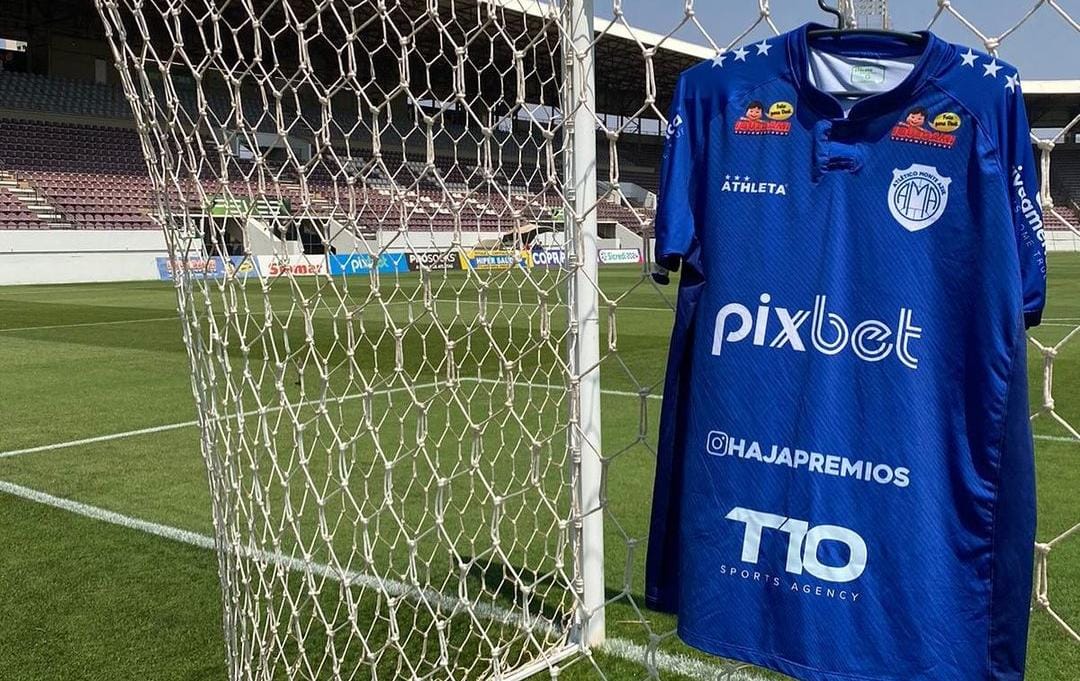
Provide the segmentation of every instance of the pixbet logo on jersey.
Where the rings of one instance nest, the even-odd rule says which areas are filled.
[[[911,341],[920,338],[922,329],[913,324],[911,309],[901,307],[895,327],[876,319],[864,320],[853,327],[841,315],[827,310],[827,296],[815,295],[813,310],[793,310],[783,307],[769,305],[772,299],[771,294],[763,293],[755,315],[741,303],[733,302],[722,306],[716,316],[713,338],[712,355],[720,356],[725,344],[740,342],[752,336],[752,345],[777,349],[786,348],[805,353],[807,349],[802,330],[804,323],[810,320],[810,347],[825,355],[836,355],[848,348],[860,359],[869,362],[881,361],[893,354],[906,368],[917,369],[919,360],[912,352]],[[774,317],[780,326],[769,339],[769,330]]]

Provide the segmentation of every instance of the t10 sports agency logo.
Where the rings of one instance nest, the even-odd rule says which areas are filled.
[[[753,346],[807,352],[807,346],[801,327],[810,320],[809,347],[825,355],[836,355],[849,348],[859,359],[869,362],[881,361],[894,354],[901,364],[911,369],[917,369],[919,361],[910,348],[911,341],[921,337],[922,329],[912,323],[912,309],[901,308],[895,326],[876,319],[865,320],[853,326],[840,315],[827,310],[827,296],[815,295],[813,310],[791,310],[785,307],[769,306],[773,296],[764,292],[759,298],[760,304],[754,314],[745,306],[736,302],[726,304],[717,312],[713,337],[712,355],[720,356],[726,344],[741,342],[750,336]],[[774,318],[780,326],[770,337],[770,327]]]
[[[743,541],[740,560],[745,563],[757,564],[761,551],[762,539],[768,529],[787,535],[785,571],[800,576],[805,572],[821,580],[838,583],[850,582],[860,577],[866,569],[868,555],[865,540],[853,530],[841,526],[824,524],[812,526],[807,521],[736,506],[724,518],[744,524]],[[845,564],[828,566],[819,559],[819,549],[826,540],[844,545],[849,553]],[[776,545],[770,541],[770,548]]]

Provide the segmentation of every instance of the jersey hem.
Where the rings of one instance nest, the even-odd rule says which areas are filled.
[[[823,670],[795,662],[778,655],[715,640],[693,634],[680,625],[677,630],[681,640],[692,647],[707,653],[725,658],[748,663],[787,675],[800,681],[888,681],[889,677],[872,677],[849,673]],[[898,681],[902,677],[891,677]]]
[[[646,607],[654,611],[672,614],[676,614],[678,610],[677,605],[674,598],[665,594],[659,594],[657,595],[646,595],[645,602]]]

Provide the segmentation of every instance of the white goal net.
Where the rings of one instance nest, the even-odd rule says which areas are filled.
[[[775,35],[814,15],[780,23],[768,0],[745,1],[740,25],[706,26],[693,0],[656,6],[630,2],[481,0],[96,0],[137,123],[174,272],[213,506],[230,679],[758,679],[757,670],[696,653],[677,639],[674,619],[644,608],[644,559],[664,357],[677,289],[652,282],[649,243],[667,104],[678,72],[702,59]],[[1036,418],[1040,453],[1080,443],[1075,420],[1055,405],[1054,362],[1080,330],[1075,314],[1032,340],[1032,356],[1044,362]],[[1080,528],[1077,519],[1040,531],[1034,625],[1055,646],[1078,640],[1075,623],[1054,609],[1055,550]],[[961,27],[975,45],[998,52],[1028,22],[1050,20],[1080,30],[1062,4],[1042,0],[988,34],[948,2],[925,2],[923,25]],[[1080,243],[1075,207],[1052,202],[1051,152],[1078,128],[1076,119],[1038,137],[1044,205],[1061,243]],[[867,23],[888,4],[843,2],[844,14]]]

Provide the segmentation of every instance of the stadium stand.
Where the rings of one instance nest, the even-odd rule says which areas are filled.
[[[0,213],[0,229],[39,229],[73,227],[77,229],[156,229],[152,191],[126,99],[119,88],[33,74],[4,72],[0,74],[0,98],[4,109],[89,118],[96,124],[45,121],[30,117],[0,118],[0,170],[14,174],[19,186],[31,189],[58,211],[58,220],[43,220],[7,191]],[[306,178],[312,212],[342,219],[349,215],[351,228],[367,232],[399,226],[399,210],[407,214],[409,229],[447,232],[458,229],[507,234],[529,221],[547,221],[561,206],[558,194],[547,189],[553,180],[539,167],[520,157],[505,161],[496,158],[488,171],[477,160],[436,153],[432,166],[403,144],[398,149],[384,148],[376,159],[369,148],[336,146],[324,149]],[[1080,153],[1068,148],[1055,152],[1052,190],[1058,215],[1076,225]],[[654,193],[658,191],[657,163],[661,147],[656,139],[620,149],[620,180]],[[598,207],[598,219],[609,226],[618,224],[638,234],[648,235],[654,212],[613,192]],[[264,169],[275,193],[289,206],[301,207],[304,194],[299,177],[271,166]],[[246,194],[245,183],[260,180],[252,162],[229,158],[235,193]],[[207,100],[211,113],[224,120],[233,103],[228,96],[212,93]],[[247,116],[255,116],[263,105],[259,97],[245,95],[240,103]],[[599,147],[599,178],[608,178],[608,152],[605,143]],[[1067,229],[1063,220],[1049,215],[1047,229]],[[187,191],[188,209],[198,211],[200,198]],[[177,96],[194,100],[194,92],[179,92]]]
[[[1052,158],[1051,192],[1056,204],[1071,204],[1075,202],[1080,202],[1080,149],[1062,146],[1055,148]]]
[[[0,186],[0,229],[17,229],[21,230],[40,229],[45,229],[49,226],[35,214],[28,210],[21,200],[17,198],[7,186]]]
[[[29,73],[11,72],[0,72],[0,98],[3,108],[33,112],[116,119],[131,119],[130,108],[121,88]]]
[[[1047,229],[1057,230],[1062,229],[1068,229],[1069,225],[1075,225],[1080,224],[1080,211],[1075,206],[1064,202],[1055,204],[1053,212],[1058,214],[1056,216],[1052,214],[1045,216],[1044,222]]]
[[[120,88],[25,73],[4,72],[0,74],[0,98],[4,109],[28,113],[16,118],[0,117],[0,170],[13,174],[19,186],[31,189],[55,208],[61,220],[50,224],[23,210],[18,220],[0,220],[1,228],[47,228],[59,226],[81,229],[155,229],[153,195],[126,99]],[[417,154],[384,149],[376,160],[368,150],[337,147],[324,153],[307,178],[312,211],[338,217],[353,215],[358,229],[369,231],[399,224],[398,210],[409,215],[409,228],[439,232],[460,229],[509,234],[524,222],[547,219],[551,211],[560,209],[558,194],[544,189],[558,178],[546,177],[540,168],[518,158],[504,163],[497,159],[489,173],[478,164],[449,155],[436,155],[431,167]],[[600,204],[598,219],[639,232],[650,221],[653,212],[608,201]],[[290,206],[301,206],[303,192],[298,177],[269,168],[274,192]],[[233,102],[218,92],[207,97],[211,114],[225,121]],[[238,184],[258,180],[252,163],[230,158]],[[640,169],[621,178],[653,190],[655,173]],[[95,125],[39,120],[30,113],[92,119]],[[240,103],[247,115],[255,117],[264,105],[258,97],[246,96]],[[190,210],[198,210],[198,198],[189,190],[186,199]],[[194,92],[178,92],[179,98],[195,100]]]
[[[149,217],[152,204],[151,185],[146,173],[137,136],[133,130],[95,125],[81,125],[18,119],[0,119],[0,168],[12,173],[21,186],[31,189],[55,208],[65,223],[78,229],[154,229],[157,225]]]

